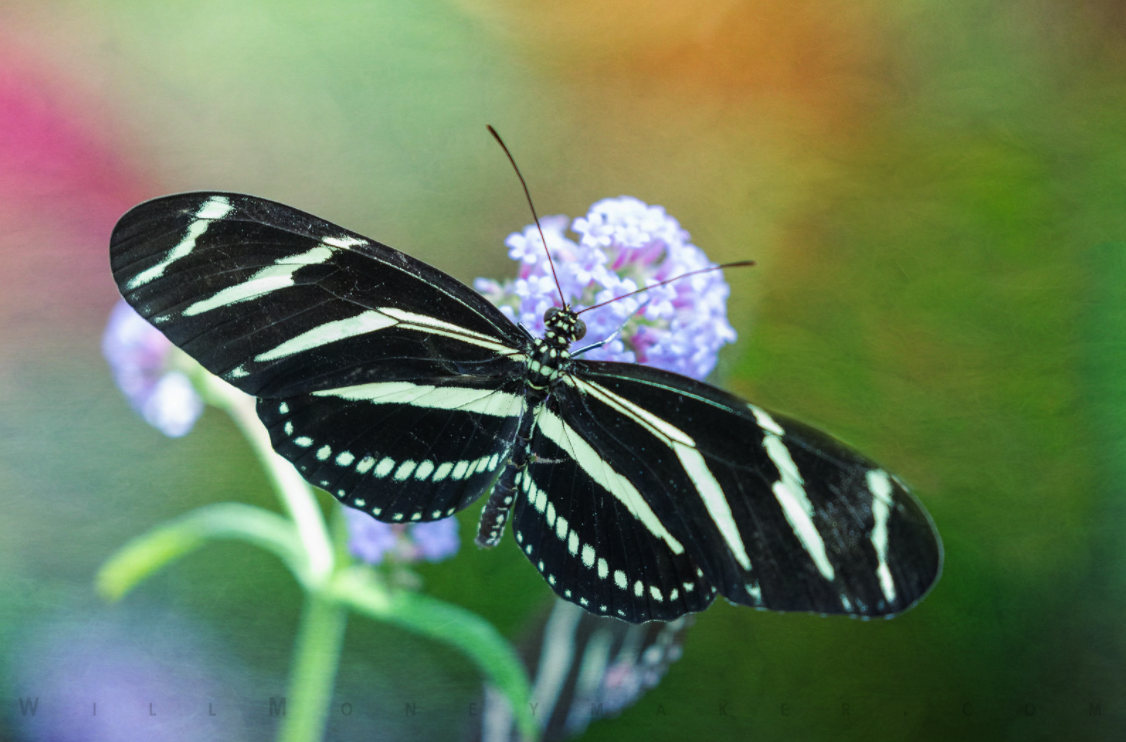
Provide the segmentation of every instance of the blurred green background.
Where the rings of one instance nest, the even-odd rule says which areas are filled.
[[[699,617],[665,682],[620,718],[593,724],[587,739],[751,738],[765,740],[1121,739],[1126,715],[1123,631],[1126,498],[1126,11],[1111,1],[978,2],[591,0],[552,4],[500,0],[192,3],[5,1],[0,8],[0,739],[115,739],[111,712],[92,722],[88,686],[149,739],[270,739],[269,697],[283,694],[301,595],[279,562],[243,544],[213,545],[157,575],[118,605],[105,606],[92,591],[95,568],[130,536],[199,505],[232,499],[277,507],[250,452],[227,418],[212,410],[186,439],[167,440],[136,417],[113,386],[98,345],[115,293],[107,262],[108,232],[127,207],[152,196],[193,189],[241,190],[292,204],[413,254],[463,279],[511,274],[502,239],[529,221],[517,181],[483,126],[490,122],[504,134],[528,178],[541,213],[579,216],[598,198],[628,194],[667,207],[715,261],[756,258],[758,268],[728,273],[738,344],[724,351],[715,381],[762,404],[827,428],[902,475],[932,513],[946,544],[945,576],[920,607],[889,623],[760,613],[718,604]],[[455,739],[466,730],[478,679],[469,663],[437,646],[354,617],[335,698],[355,709],[330,721],[331,739]],[[467,545],[455,560],[423,568],[429,593],[479,612],[514,639],[550,593],[510,540],[488,554]],[[37,717],[22,716],[17,698],[40,696]],[[460,517],[466,540],[477,518],[474,508]],[[143,666],[145,683],[122,681]]]

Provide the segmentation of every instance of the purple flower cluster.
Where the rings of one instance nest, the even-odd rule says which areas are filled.
[[[380,564],[389,553],[399,562],[413,562],[422,560],[435,562],[444,560],[456,554],[460,545],[457,519],[452,517],[432,522],[404,524],[388,524],[376,520],[364,512],[346,507],[344,511],[349,534],[349,550],[356,557],[371,564]]]
[[[690,236],[661,206],[650,206],[635,198],[626,196],[596,202],[585,217],[576,218],[570,226],[578,241],[566,236],[567,216],[549,216],[540,220],[566,302],[579,309],[604,302],[661,281],[712,265],[702,250],[689,242]],[[714,369],[719,348],[737,337],[725,316],[729,288],[719,271],[692,276],[613,303],[582,315],[588,329],[582,344],[596,342],[620,333],[609,343],[584,355],[588,359],[644,363],[702,380]],[[538,230],[533,224],[506,239],[510,257],[520,262],[517,278],[500,282],[479,277],[474,286],[512,320],[523,323],[534,335],[542,332],[544,310],[559,303],[559,296]]]
[[[151,425],[170,437],[179,437],[188,433],[203,412],[203,402],[187,377],[181,372],[169,368],[169,359],[174,347],[166,337],[122,300],[113,309],[102,340],[102,352],[110,366],[116,383],[132,407]]]
[[[59,609],[38,614],[18,641],[5,648],[5,663],[12,687],[25,690],[18,699],[22,713],[9,714],[12,738],[29,742],[103,742],[134,739],[149,742],[171,742],[245,740],[255,734],[236,691],[254,681],[235,653],[200,625],[174,613],[154,611],[129,601],[112,609],[88,607],[59,617]]]

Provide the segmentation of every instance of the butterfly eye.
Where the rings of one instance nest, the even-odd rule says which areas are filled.
[[[544,321],[547,322],[551,320],[560,311],[559,307],[553,306],[547,309],[544,315]]]
[[[586,332],[586,327],[585,323],[581,320],[576,320],[574,331],[576,340],[581,340],[585,336]]]

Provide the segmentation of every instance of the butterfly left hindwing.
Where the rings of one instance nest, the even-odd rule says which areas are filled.
[[[512,379],[498,384],[495,378],[462,376],[410,382],[380,382],[325,390],[282,400],[260,399],[257,413],[267,427],[275,450],[294,464],[305,478],[336,496],[341,501],[387,522],[431,521],[451,516],[486,492],[508,464],[525,407],[522,380]]]

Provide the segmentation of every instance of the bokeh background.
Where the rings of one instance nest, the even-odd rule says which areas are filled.
[[[622,717],[592,725],[589,740],[728,738],[772,740],[1120,739],[1126,716],[1124,621],[1126,497],[1126,12],[1109,0],[798,0],[789,4],[754,0],[581,0],[555,4],[497,0],[187,3],[5,0],[0,18],[0,739],[165,739],[270,739],[269,697],[283,695],[301,594],[278,561],[243,544],[214,544],[165,570],[117,605],[104,605],[91,588],[96,567],[130,536],[199,505],[231,499],[277,507],[253,456],[226,417],[211,410],[187,438],[168,440],[134,416],[112,384],[98,342],[116,293],[107,265],[108,232],[126,208],[151,196],[193,189],[239,190],[281,200],[396,246],[463,279],[511,274],[502,239],[529,221],[517,181],[483,126],[496,125],[517,155],[542,213],[580,216],[594,200],[626,193],[666,207],[715,260],[757,259],[758,268],[728,273],[738,343],[725,351],[713,380],[764,405],[808,420],[855,444],[912,483],[936,521],[946,544],[945,576],[920,607],[889,623],[768,614],[718,604],[699,617],[667,679]],[[455,739],[465,731],[478,677],[463,658],[399,631],[352,618],[336,698],[355,709],[330,721],[332,739]],[[509,542],[487,554],[467,546],[455,560],[422,568],[429,593],[479,612],[514,639],[550,597],[536,572]],[[37,717],[21,716],[17,698],[39,696]],[[476,509],[461,515],[463,536],[471,535]],[[88,703],[106,703],[95,727]]]

